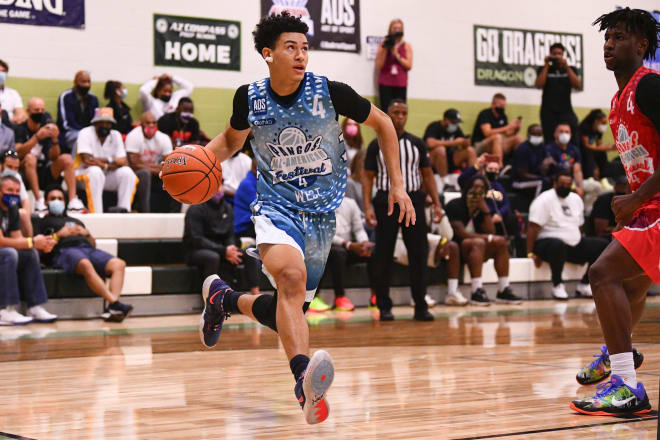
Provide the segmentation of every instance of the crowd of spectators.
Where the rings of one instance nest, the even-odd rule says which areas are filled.
[[[615,147],[602,142],[608,115],[596,108],[579,124],[571,103],[571,92],[581,88],[578,70],[567,64],[562,44],[554,44],[537,74],[536,86],[543,90],[538,123],[529,124],[524,139],[521,118],[510,119],[506,112],[507,99],[501,92],[492,96],[490,106],[479,112],[471,133],[463,131],[460,109],[448,108],[439,120],[429,122],[421,138],[406,130],[408,72],[412,67],[413,49],[403,38],[403,21],[393,20],[375,58],[380,107],[389,114],[398,135],[403,178],[417,213],[417,222],[406,227],[387,214],[389,182],[377,139],[366,146],[360,124],[348,118],[340,121],[350,169],[345,200],[337,211],[337,229],[326,267],[336,295],[330,306],[317,295],[310,307],[311,311],[337,310],[352,311],[355,307],[345,293],[346,267],[365,262],[371,293],[370,306],[380,308],[380,320],[394,320],[389,290],[392,261],[408,265],[415,320],[433,320],[428,309],[436,303],[427,293],[430,271],[443,270],[448,281],[445,304],[461,306],[470,303],[488,307],[493,301],[482,286],[483,265],[492,258],[498,279],[495,301],[517,304],[522,302],[509,285],[509,257],[530,257],[538,267],[546,261],[551,269],[554,298],[568,299],[561,273],[565,262],[592,264],[611,239],[614,223],[610,207],[612,196],[630,191],[620,169],[607,160],[607,152]],[[66,213],[139,212],[180,212],[182,207],[164,191],[158,177],[162,159],[180,145],[209,142],[194,114],[193,85],[183,78],[163,74],[143,83],[138,92],[143,112],[136,122],[126,101],[129,92],[121,81],[106,81],[104,91],[105,107],[91,91],[92,78],[86,70],[75,73],[72,88],[61,93],[57,100],[57,119],[52,119],[42,98],[32,97],[25,108],[17,91],[5,86],[9,66],[0,59],[0,168],[2,175],[0,210],[0,268],[0,325],[55,320],[42,306],[48,300],[40,277],[39,252],[43,263],[82,276],[93,291],[105,299],[106,320],[122,321],[133,308],[119,301],[126,263],[95,248],[95,241],[82,222]],[[223,163],[223,188],[206,203],[187,208],[183,242],[187,264],[199,267],[203,275],[219,273],[232,284],[258,293],[260,264],[246,249],[256,242],[250,207],[256,196],[258,176],[248,140],[242,150]],[[467,265],[471,289],[467,299],[458,289],[461,262]],[[586,272],[577,289],[577,295],[591,296]],[[27,316],[21,315],[15,307],[21,297],[28,305]],[[34,231],[32,213],[40,218]]]

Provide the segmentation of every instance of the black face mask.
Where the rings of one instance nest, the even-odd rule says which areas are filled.
[[[107,137],[110,133],[111,129],[106,127],[100,127],[96,129],[97,135],[100,137],[98,138],[103,138]]]
[[[488,180],[492,182],[497,180],[498,174],[499,173],[493,172],[485,172],[486,176],[488,179]]]
[[[171,95],[162,95],[158,97],[161,101],[166,102],[166,103],[170,101],[171,97]]]
[[[75,88],[78,93],[79,94],[83,96],[87,95],[91,87],[77,86]]]
[[[45,114],[43,113],[32,113],[30,116],[31,120],[36,123],[38,124],[42,124],[43,123],[45,118]]]
[[[555,189],[556,192],[559,198],[565,198],[569,195],[571,191],[569,187],[564,186],[560,186],[556,188]]]
[[[505,107],[495,107],[494,109],[496,114],[500,116],[504,114]]]
[[[404,33],[402,31],[398,31],[391,34],[391,36],[393,39],[397,39],[403,37]]]

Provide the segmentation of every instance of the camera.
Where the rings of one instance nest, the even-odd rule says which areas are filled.
[[[383,47],[389,49],[394,47],[396,40],[397,39],[403,36],[403,32],[397,32],[390,34],[386,35],[383,43]]]

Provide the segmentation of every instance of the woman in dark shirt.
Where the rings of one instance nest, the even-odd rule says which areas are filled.
[[[133,127],[133,120],[130,112],[131,108],[123,101],[127,96],[127,90],[124,88],[122,82],[110,80],[105,83],[104,97],[109,100],[107,106],[113,109],[114,117],[117,122],[114,128],[122,134],[122,138],[125,139],[125,136],[130,132]]]
[[[598,179],[604,177],[602,174],[607,164],[607,151],[615,149],[614,145],[603,145],[602,140],[603,133],[609,128],[606,114],[599,109],[593,109],[580,124],[578,130],[580,142],[580,151],[582,158],[582,168],[585,179],[591,177]]]

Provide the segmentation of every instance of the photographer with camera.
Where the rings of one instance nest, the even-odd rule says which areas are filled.
[[[408,72],[412,67],[413,52],[412,47],[409,43],[403,41],[403,22],[399,19],[393,19],[389,25],[388,34],[379,47],[376,58],[376,69],[378,72],[379,96],[380,108],[386,113],[392,99],[396,98],[406,101],[407,86],[408,80]]]
[[[550,46],[550,54],[546,56],[544,66],[539,68],[537,72],[536,87],[543,90],[540,115],[545,143],[553,142],[554,138],[554,131],[559,122],[568,122],[574,137],[577,132],[578,120],[573,110],[571,100],[571,89],[580,90],[581,84],[576,68],[569,66],[567,61],[564,57],[565,47],[558,42]],[[572,142],[576,143],[573,137]]]

